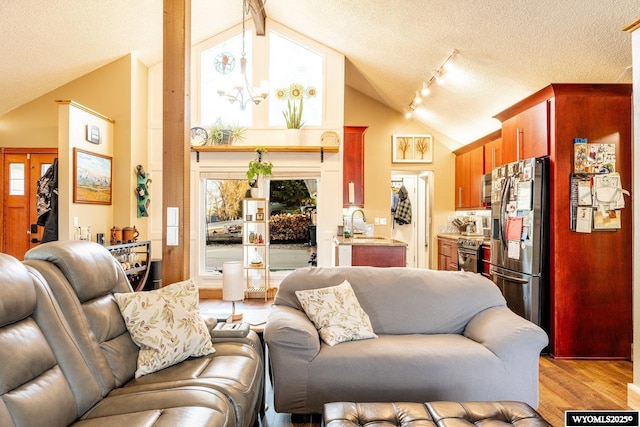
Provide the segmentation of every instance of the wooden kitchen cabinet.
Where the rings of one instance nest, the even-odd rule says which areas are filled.
[[[458,271],[457,239],[453,239],[438,237],[438,270],[453,271]]]
[[[364,145],[365,139],[364,135],[367,129],[367,126],[344,126],[344,133],[343,160],[343,207],[353,206],[364,207]],[[349,183],[353,181],[354,191],[354,197],[352,204],[349,200]]]
[[[352,257],[351,266],[357,266],[393,267],[406,267],[406,246],[366,245],[352,245]]]
[[[544,100],[503,121],[502,126],[502,152],[501,158],[502,164],[513,162],[519,159],[525,159],[535,157],[543,157],[549,155],[549,108],[548,101]],[[501,115],[496,116],[499,120]]]
[[[490,279],[491,277],[490,273],[491,259],[491,247],[489,243],[484,243],[482,246],[482,252],[481,250],[482,258],[482,269],[481,274],[486,277]]]
[[[587,138],[589,143],[607,143],[616,145],[616,170],[620,175],[623,189],[632,189],[632,84],[551,84],[495,116],[503,122],[503,163],[512,160],[513,152],[506,157],[507,146],[513,145],[517,128],[523,129],[521,158],[549,155],[549,221],[547,234],[549,238],[549,253],[542,284],[548,314],[549,352],[557,358],[629,359],[631,355],[632,331],[632,263],[629,256],[632,252],[632,215],[630,198],[624,197],[628,207],[621,210],[621,229],[613,231],[595,231],[591,233],[578,233],[571,230],[569,204],[571,196],[570,179],[574,162],[574,138]]]
[[[455,165],[456,165],[455,178],[455,209],[482,208],[481,191],[481,178],[484,172],[484,150],[481,145],[468,151],[461,152],[457,151]]]
[[[503,143],[501,135],[501,131],[500,130],[493,134],[493,136],[489,141],[484,144],[484,174],[491,173],[495,167],[499,166],[504,164],[502,160],[502,145]]]

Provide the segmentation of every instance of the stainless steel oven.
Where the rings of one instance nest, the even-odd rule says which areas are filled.
[[[458,249],[458,270],[467,271],[477,273],[482,273],[482,256],[481,258],[482,242],[483,242],[481,238],[460,238],[457,243]]]

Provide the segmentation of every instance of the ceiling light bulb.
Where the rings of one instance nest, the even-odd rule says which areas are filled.
[[[413,104],[419,104],[423,101],[422,100],[418,92],[416,92],[416,95],[413,100]]]
[[[406,119],[410,119],[412,116],[412,112],[410,111],[406,111],[404,116]]]
[[[446,80],[444,76],[441,73],[437,75],[436,79],[436,83],[441,86],[445,84]]]
[[[449,60],[443,65],[443,69],[446,71],[450,71],[454,69],[455,67],[452,61],[450,60]]]
[[[424,82],[422,88],[420,92],[421,96],[425,97],[429,95],[430,93],[430,89],[428,85]]]

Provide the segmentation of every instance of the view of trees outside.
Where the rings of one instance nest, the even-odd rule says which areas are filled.
[[[311,238],[310,229],[312,212],[315,208],[315,201],[305,180],[271,180],[270,191],[270,270],[289,270],[310,265],[310,260],[315,258],[315,235]],[[222,263],[231,260],[242,260],[242,202],[246,195],[249,186],[246,180],[225,179],[227,180],[206,179],[205,186],[206,243],[205,260],[206,271],[222,271]],[[315,180],[311,180],[311,185],[315,186]]]

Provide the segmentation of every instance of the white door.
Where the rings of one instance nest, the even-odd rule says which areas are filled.
[[[415,174],[410,174],[398,172],[392,173],[392,194],[394,188],[404,185],[407,190],[412,209],[412,223],[407,225],[400,225],[394,222],[392,214],[391,220],[392,228],[390,237],[407,243],[407,267],[430,268],[430,250],[429,245],[431,240],[430,236],[431,228],[431,196],[433,188],[433,172],[428,171]]]
[[[408,193],[408,197],[411,204],[412,219],[410,224],[399,225],[394,219],[392,213],[391,220],[391,238],[407,243],[406,264],[407,267],[417,267],[418,263],[416,251],[417,239],[417,222],[419,221],[418,210],[417,189],[417,175],[402,175],[398,174],[392,176],[391,202],[393,207],[393,194],[400,186],[404,186]]]

